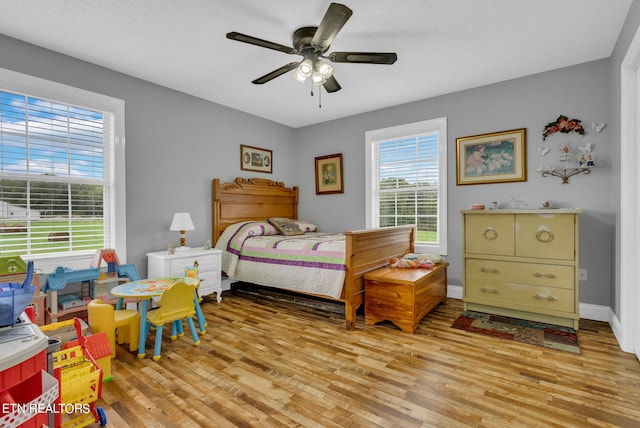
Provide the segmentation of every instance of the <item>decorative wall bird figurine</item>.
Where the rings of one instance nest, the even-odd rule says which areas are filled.
[[[585,147],[581,146],[578,147],[581,152],[586,155],[589,155],[587,154],[591,153],[591,143],[586,143]]]

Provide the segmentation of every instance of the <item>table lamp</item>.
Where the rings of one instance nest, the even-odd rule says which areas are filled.
[[[180,235],[180,246],[175,250],[180,251],[185,251],[191,248],[185,246],[186,241],[185,234],[185,230],[194,230],[195,228],[189,213],[187,212],[178,212],[180,213],[175,213],[172,222],[170,226],[170,231],[179,231]]]

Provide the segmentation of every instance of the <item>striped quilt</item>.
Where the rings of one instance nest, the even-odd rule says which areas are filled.
[[[262,222],[247,222],[238,227],[227,228],[215,246],[223,251],[223,264],[222,269],[232,279],[273,287],[316,294],[334,298],[340,298],[345,276],[345,239],[343,234],[308,233],[302,235],[288,236],[279,235],[270,224]]]

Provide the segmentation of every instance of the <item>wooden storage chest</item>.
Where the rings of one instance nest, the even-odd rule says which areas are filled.
[[[405,332],[414,333],[421,319],[441,302],[445,302],[447,293],[447,276],[446,271],[448,263],[435,264],[432,269],[409,269],[385,267],[365,274],[365,323],[370,325],[385,320],[390,321]]]

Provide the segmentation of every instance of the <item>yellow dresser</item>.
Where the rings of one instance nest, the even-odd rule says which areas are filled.
[[[539,209],[535,210],[462,210],[464,243],[464,292],[463,297],[465,310],[474,310],[570,327],[579,329],[578,274],[578,219],[581,209]]]

